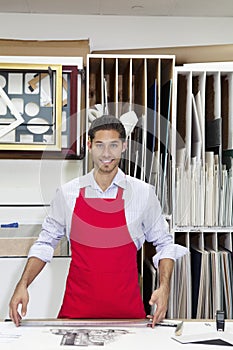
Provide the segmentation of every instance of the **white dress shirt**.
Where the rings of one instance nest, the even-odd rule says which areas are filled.
[[[157,269],[160,258],[169,258],[176,260],[187,253],[188,249],[178,244],[174,244],[173,236],[168,231],[168,225],[163,215],[159,201],[155,193],[154,187],[136,178],[126,175],[119,169],[111,185],[103,192],[96,182],[93,175],[93,170],[87,174],[71,181],[61,186],[57,191],[55,197],[51,203],[48,215],[43,222],[42,229],[37,241],[34,243],[29,252],[28,257],[37,257],[46,262],[51,261],[56,246],[61,238],[66,235],[69,242],[72,216],[77,196],[78,198],[80,188],[85,187],[85,197],[96,198],[116,198],[118,187],[123,188],[123,196],[125,208],[125,213],[127,226],[132,239],[138,250],[141,248],[145,240],[152,243],[155,247],[155,254],[152,261]]]

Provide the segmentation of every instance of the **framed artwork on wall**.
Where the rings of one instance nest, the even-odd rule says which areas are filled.
[[[16,64],[0,63],[0,150],[8,150],[45,151],[43,150],[57,151],[61,150],[61,132],[62,110],[62,65],[32,64]]]

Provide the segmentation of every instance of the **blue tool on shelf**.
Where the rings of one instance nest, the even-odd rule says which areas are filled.
[[[3,228],[18,228],[19,226],[18,222],[12,222],[14,223],[1,224],[0,227]]]

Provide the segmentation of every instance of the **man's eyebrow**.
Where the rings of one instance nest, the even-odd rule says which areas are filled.
[[[116,140],[103,141],[101,140],[96,140],[95,143],[118,143],[122,140],[119,139],[118,141],[118,139]]]

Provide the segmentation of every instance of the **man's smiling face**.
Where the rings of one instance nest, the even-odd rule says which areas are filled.
[[[94,168],[100,173],[109,174],[114,171],[115,171],[119,164],[121,157],[122,152],[124,152],[126,148],[126,142],[121,141],[118,131],[114,130],[97,130],[92,141],[87,144],[91,153],[93,162],[94,164]]]

